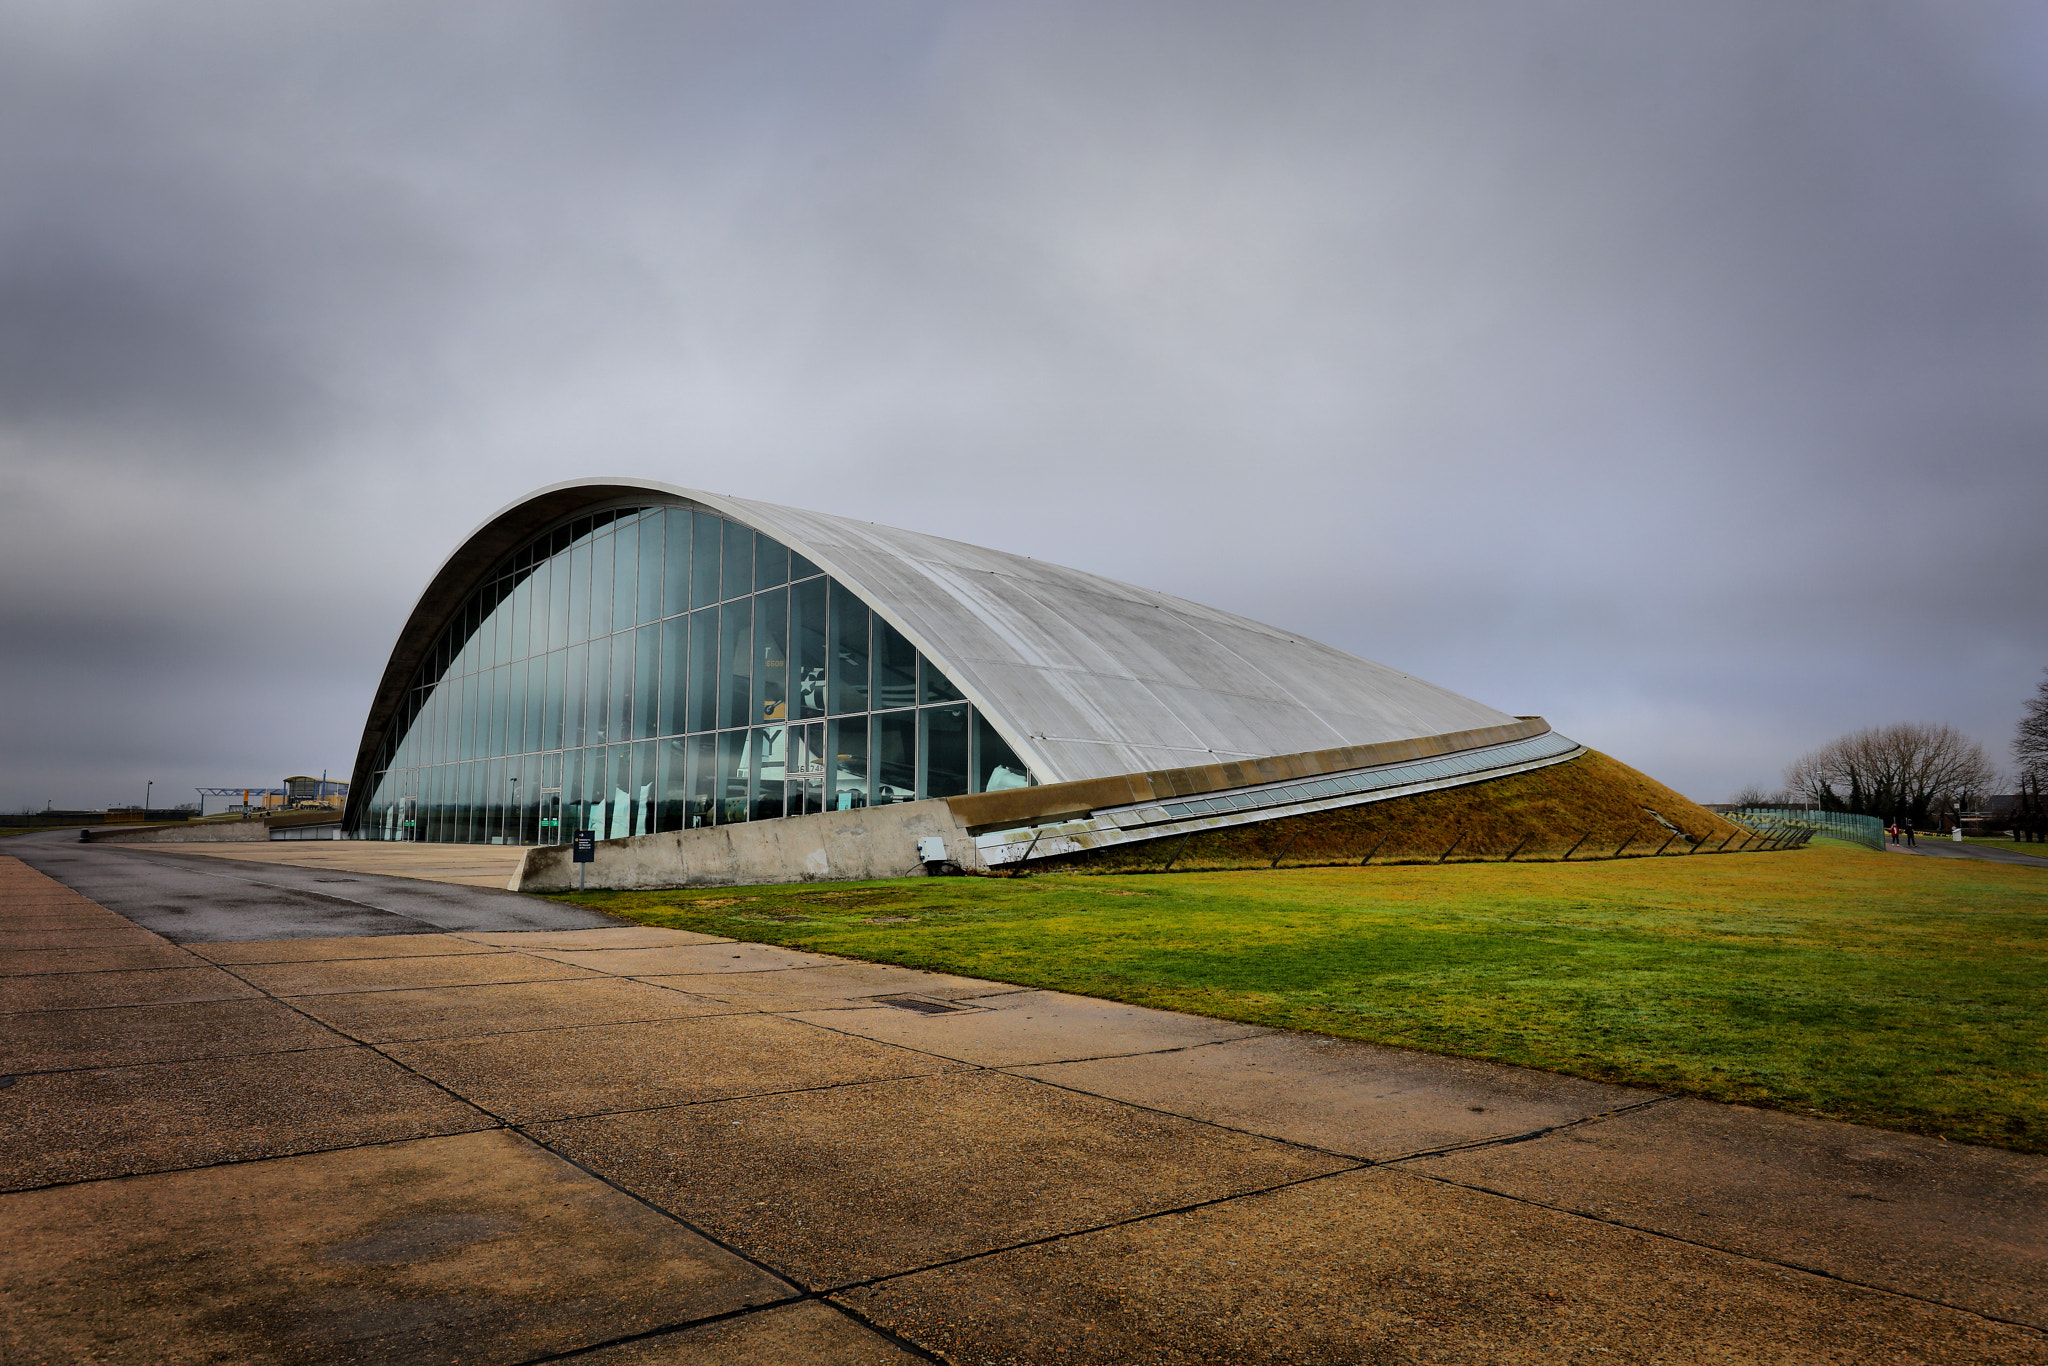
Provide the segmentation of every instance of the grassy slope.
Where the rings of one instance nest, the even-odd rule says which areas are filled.
[[[1645,809],[1656,812],[1688,834],[1717,844],[1738,832],[1736,826],[1628,766],[1596,752],[1568,762],[1484,783],[1202,834],[1182,843],[1174,838],[1088,853],[1050,862],[1080,872],[1128,872],[1160,868],[1172,856],[1174,869],[1267,868],[1280,855],[1282,866],[1353,865],[1372,850],[1374,862],[1434,861],[1459,840],[1449,861],[1500,859],[1521,844],[1518,860],[1556,859],[1578,843],[1577,859],[1611,854],[1626,841],[1630,853],[1651,853],[1671,836]]]
[[[2033,868],[1885,855],[1831,841],[1773,854],[1536,864],[1468,864],[1131,876],[988,878],[592,894],[564,898],[652,923],[1669,1089],[2028,1150],[2048,1151],[2047,973],[2048,877]]]

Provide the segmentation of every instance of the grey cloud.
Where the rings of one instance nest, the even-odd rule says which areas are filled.
[[[901,4],[73,7],[0,10],[0,570],[94,640],[119,640],[141,604],[162,634],[87,660],[45,616],[0,621],[37,732],[8,731],[9,777],[39,789],[68,735],[96,756],[62,775],[85,801],[189,704],[182,763],[218,782],[225,763],[343,764],[389,637],[433,567],[474,522],[529,487],[583,474],[631,473],[907,525],[1075,564],[1281,623],[1516,711],[1535,710],[1704,799],[1774,774],[1787,752],[1868,722],[1950,720],[1998,747],[2040,667],[2048,431],[2048,169],[2043,17],[2029,6],[1535,5]],[[289,657],[304,705],[221,705]]]

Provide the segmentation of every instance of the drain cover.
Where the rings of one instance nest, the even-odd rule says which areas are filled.
[[[900,1009],[926,1014],[957,1013],[971,1011],[973,1007],[942,1001],[914,996],[900,995],[873,998],[877,1002]]]

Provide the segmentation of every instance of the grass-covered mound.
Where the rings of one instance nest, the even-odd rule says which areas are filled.
[[[1105,877],[964,878],[588,894],[562,898],[648,923],[1483,1059],[2048,1153],[2048,872],[2028,866],[1904,857],[1819,841],[1793,852],[1555,864],[1492,863]]]
[[[1654,812],[1707,850],[1744,836],[1733,824],[1632,768],[1596,751],[1568,762],[1481,783],[1194,835],[1088,851],[1041,862],[1083,874],[1154,871],[1169,865],[1178,871],[1261,868],[1357,864],[1369,855],[1374,863],[1437,861],[1449,852],[1448,862],[1499,860],[1512,853],[1517,861],[1555,860],[1570,852],[1574,860],[1657,852],[1686,853],[1696,846],[1658,822]]]

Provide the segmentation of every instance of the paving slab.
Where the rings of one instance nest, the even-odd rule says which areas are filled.
[[[120,947],[32,949],[0,953],[0,976],[113,971],[201,965],[204,961],[181,947],[159,940]]]
[[[1934,1299],[2048,1329],[2048,1162],[2030,1156],[1798,1116],[1682,1100],[1563,1131],[1534,1142],[1449,1154],[1404,1165],[1429,1174]]]
[[[556,949],[652,948],[736,942],[728,938],[654,926],[625,925],[611,928],[549,931],[492,931],[465,933],[458,937],[474,943],[521,950]]]
[[[598,976],[559,980],[294,997],[293,1006],[359,1039],[377,1043],[457,1037],[733,1013],[735,1006],[637,981]]]
[[[883,1006],[867,1009],[801,1013],[791,1016],[837,1030],[920,1049],[987,1067],[1009,1067],[1174,1049],[1272,1033],[1267,1029],[1053,992],[1005,988],[985,996],[961,999],[960,1004],[973,1008],[955,1013],[925,1014]]]
[[[1169,1052],[1013,1069],[1020,1075],[1251,1132],[1375,1160],[1536,1132],[1652,1101],[1657,1093],[1521,1069],[1303,1034],[1274,1033]]]
[[[158,944],[165,942],[149,931],[117,921],[111,924],[85,924],[63,927],[26,927],[9,917],[7,930],[0,931],[0,953],[34,949],[113,948]]]
[[[635,949],[578,950],[570,949],[534,949],[531,954],[616,975],[643,977],[711,973],[758,972],[792,968],[823,966],[844,960],[765,945],[716,941],[698,945]]]
[[[0,1189],[23,1189],[58,1182],[103,1178],[495,1127],[497,1122],[368,1048],[338,1048],[247,1057],[46,1074],[17,1078],[0,1106]]]
[[[308,962],[236,964],[235,973],[273,995],[291,997],[415,988],[589,978],[600,976],[585,969],[521,953],[484,953],[341,959]]]
[[[393,1363],[514,1362],[688,1323],[789,1297],[786,1285],[513,1133],[501,1130],[18,1193],[0,1197],[0,1231],[11,1250],[10,1274],[0,1282],[0,1359],[120,1363]]]
[[[816,1289],[899,1272],[1023,1241],[1258,1189],[1341,1168],[1343,1160],[997,1074],[977,1071],[535,1125],[534,1132],[551,1146]]]
[[[783,1012],[875,1006],[875,996],[906,995],[941,1001],[954,1001],[1005,993],[1006,987],[984,980],[885,965],[836,960],[824,966],[776,971],[650,976],[643,980],[752,1009]]]
[[[1560,1362],[1841,1364],[2038,1363],[2048,1359],[2041,1334],[1946,1308],[1796,1272],[1534,1206],[1370,1168],[1264,1194],[979,1258],[834,1295],[875,1322],[963,1366],[1047,1362],[1162,1366],[1446,1362],[1545,1365]]]
[[[332,859],[358,860],[369,845],[356,842],[296,841],[249,845],[227,854],[228,846],[81,844],[69,831],[10,839],[7,850],[22,862],[89,899],[179,943],[227,942],[354,935],[408,935],[420,932],[598,928],[623,923],[598,911],[503,890],[503,877],[491,888],[426,879],[448,869],[439,851],[407,855],[399,844],[377,852],[380,867],[403,868],[411,877],[334,865]],[[260,855],[261,862],[237,855]]]
[[[386,1045],[385,1053],[514,1123],[928,1074],[947,1069],[945,1060],[860,1039],[834,1035],[776,1017],[750,1013]]]
[[[910,1366],[928,1359],[905,1349],[825,1302],[813,1300],[752,1311],[739,1317],[587,1353],[575,1359],[590,1366],[795,1366],[799,1363],[816,1363],[820,1366]]]
[[[46,1011],[10,1015],[0,1033],[0,1074],[103,1067],[346,1046],[350,1041],[281,1004],[260,998],[250,999]]]
[[[500,953],[509,951],[448,934],[424,932],[410,935],[352,936],[195,944],[190,950],[205,960],[223,964],[283,963],[427,956]]]
[[[260,994],[255,988],[217,967],[196,966],[122,971],[56,974],[0,978],[0,1013],[118,1005],[136,1005],[251,998]]]

